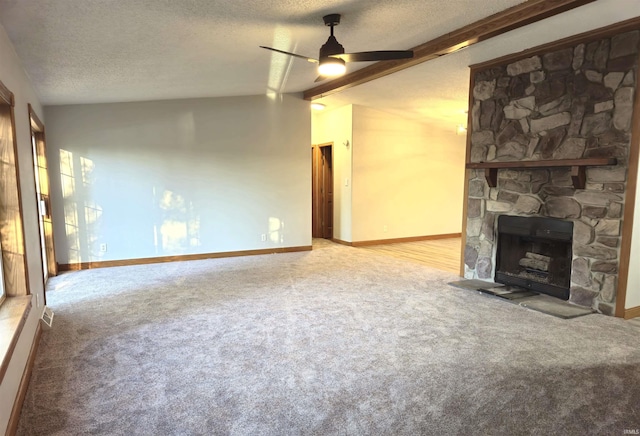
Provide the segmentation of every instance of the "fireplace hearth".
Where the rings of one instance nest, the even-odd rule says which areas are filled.
[[[500,215],[498,219],[498,240],[496,260],[495,282],[504,284],[517,286],[554,296],[565,300],[569,300],[570,290],[572,255],[573,222],[558,219],[542,217],[529,217]]]

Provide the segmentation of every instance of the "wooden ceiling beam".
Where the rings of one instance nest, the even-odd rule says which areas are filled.
[[[378,62],[335,79],[304,91],[304,100],[315,100],[388,75],[456,51],[474,44],[524,26],[587,4],[597,0],[529,0],[525,2],[485,18],[412,48],[414,52],[414,57],[410,59]]]

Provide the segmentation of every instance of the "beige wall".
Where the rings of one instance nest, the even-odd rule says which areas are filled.
[[[324,112],[314,112],[312,119],[312,138],[313,144],[334,143],[333,151],[334,201],[334,238],[348,242],[352,242],[352,152],[353,135],[352,124],[352,106],[348,105]]]
[[[353,126],[353,241],[364,241],[457,233],[461,231],[462,215],[465,147],[466,139],[464,135],[456,135],[455,126],[432,126],[366,107],[354,105]]]
[[[432,126],[359,105],[349,105],[313,115],[312,136],[314,144],[334,142],[334,237],[349,242],[355,242],[457,233],[461,232],[464,170],[465,136],[456,134],[454,126]]]
[[[7,370],[0,385],[0,433],[3,433],[7,426],[39,320],[43,310],[44,293],[37,216],[32,152],[31,148],[28,109],[27,105],[30,103],[40,118],[46,123],[42,115],[42,110],[35,93],[16,55],[3,27],[0,25],[0,80],[15,95],[15,118],[21,191],[22,195],[23,216],[30,291],[33,296],[33,306],[16,346]]]
[[[636,194],[634,216],[633,222],[632,241],[629,263],[629,271],[626,294],[625,309],[628,309],[640,306],[640,268],[638,267],[640,264],[640,189],[636,189]],[[638,177],[640,181],[640,171]]]
[[[46,106],[48,151],[50,166],[57,257],[60,264],[71,263],[305,246],[311,245],[311,169],[309,148],[311,137],[309,104],[298,95],[281,95],[273,98],[262,96],[193,99],[130,103],[54,106]],[[100,244],[106,244],[107,251],[100,251]]]

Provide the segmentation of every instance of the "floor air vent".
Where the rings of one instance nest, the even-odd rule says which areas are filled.
[[[45,307],[42,316],[41,320],[42,326],[45,329],[51,329],[54,315],[54,313],[51,309],[46,306]]]

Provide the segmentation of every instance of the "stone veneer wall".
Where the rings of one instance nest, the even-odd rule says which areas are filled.
[[[472,88],[469,162],[568,159],[598,157],[617,157],[618,165],[611,167],[587,167],[587,183],[584,190],[573,188],[569,168],[522,170],[499,170],[497,188],[488,188],[483,170],[469,170],[465,257],[465,278],[493,279],[495,271],[496,219],[499,214],[554,217],[574,221],[574,233],[570,301],[610,315],[614,313],[620,249],[622,216],[624,204],[640,37],[640,31],[633,31],[610,37],[534,55],[503,65],[472,69]]]

